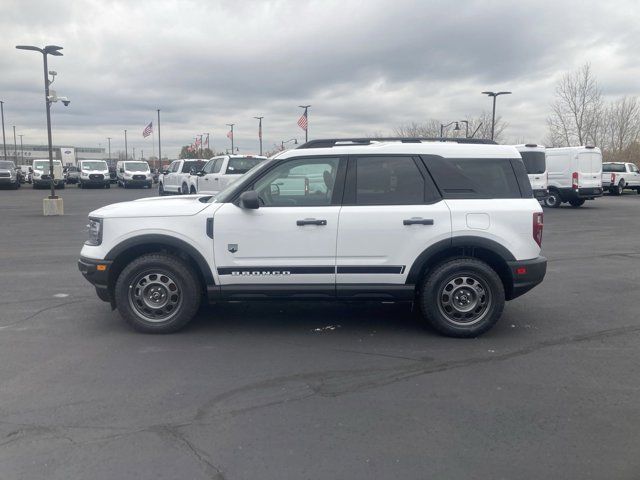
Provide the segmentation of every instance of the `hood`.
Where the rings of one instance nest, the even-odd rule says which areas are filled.
[[[186,196],[168,197],[153,197],[140,199],[128,202],[124,202],[108,205],[90,213],[89,216],[108,218],[162,217],[166,217],[189,216],[194,215],[214,204],[202,202],[198,199],[205,198],[209,198],[211,195],[184,195]]]

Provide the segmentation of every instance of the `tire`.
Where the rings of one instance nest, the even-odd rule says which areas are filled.
[[[65,189],[66,186],[65,183],[62,183],[55,187],[56,188],[60,190],[63,189]]]
[[[547,196],[544,200],[544,206],[551,208],[558,208],[560,205],[562,203],[558,192],[550,190]]]
[[[197,193],[195,187],[191,186],[190,190],[190,194],[195,194]]]
[[[158,188],[158,192],[159,196],[165,196],[166,194],[164,190],[163,184],[160,181]]]
[[[123,183],[123,188],[125,189],[129,188],[127,182],[123,180],[122,185]]]
[[[447,336],[461,338],[477,337],[492,328],[501,316],[505,302],[504,286],[498,274],[486,263],[474,258],[459,257],[443,262],[426,275],[422,282],[418,301],[423,316],[437,332]]]
[[[625,187],[625,185],[624,181],[621,181],[619,184],[614,187],[612,193],[617,196],[618,196],[622,195]]]
[[[181,194],[185,195],[189,194],[189,188],[187,184],[185,183],[183,183],[181,189]]]
[[[106,189],[110,189],[110,182],[106,182],[108,183],[105,183],[104,188]]]
[[[19,186],[20,188],[20,184],[19,182],[12,184],[12,189],[14,190],[18,190]]]
[[[573,200],[569,200],[569,204],[573,207],[576,208],[580,207],[585,203],[585,199],[571,199]]]
[[[115,303],[123,319],[137,331],[148,333],[171,333],[180,330],[191,320],[199,308],[202,288],[196,274],[189,265],[177,257],[168,254],[152,253],[137,258],[128,264],[120,274],[115,285]],[[162,308],[156,308],[153,301],[158,301]]]

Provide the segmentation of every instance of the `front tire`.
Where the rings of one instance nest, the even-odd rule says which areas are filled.
[[[544,200],[544,204],[546,207],[553,208],[557,208],[561,205],[561,200],[558,192],[554,191],[549,191],[548,195],[547,196]]]
[[[138,331],[148,333],[170,333],[180,330],[192,319],[199,307],[201,299],[201,286],[193,269],[180,258],[168,254],[152,253],[137,258],[128,264],[119,276],[115,286],[115,301],[120,314],[128,324]]]
[[[486,263],[474,258],[456,258],[444,262],[433,269],[423,280],[419,298],[420,308],[424,318],[441,334],[452,337],[464,338],[477,337],[492,328],[501,316],[505,301],[504,287],[498,274]]]
[[[162,183],[159,183],[158,190],[159,196],[165,196],[166,194]]]
[[[110,189],[110,182],[106,182],[104,188],[106,189]]]
[[[181,189],[181,193],[185,195],[189,194],[189,189],[187,184],[185,183],[183,183]]]

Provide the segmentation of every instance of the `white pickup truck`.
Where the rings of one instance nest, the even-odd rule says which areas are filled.
[[[640,173],[638,168],[634,163],[612,162],[604,162],[602,170],[602,183],[604,191],[608,191],[614,195],[621,195],[625,189],[635,189],[640,195]]]
[[[234,155],[224,155],[210,159],[201,170],[191,174],[189,177],[189,193],[194,194],[211,194],[215,195],[237,180],[251,169],[268,158],[261,156]]]

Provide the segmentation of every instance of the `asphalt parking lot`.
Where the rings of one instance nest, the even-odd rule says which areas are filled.
[[[0,477],[4,479],[303,479],[540,479],[631,479],[640,476],[640,319],[640,196],[604,197],[577,209],[546,210],[543,251],[550,261],[546,282],[525,296],[507,304],[501,322],[480,339],[459,340],[442,337],[423,327],[406,305],[389,304],[241,303],[203,308],[194,324],[180,334],[157,336],[134,333],[94,292],[77,270],[76,261],[85,236],[86,213],[102,205],[156,194],[155,190],[81,190],[71,187],[63,191],[65,217],[41,217],[41,202],[48,192],[25,187],[18,191],[0,190]]]

